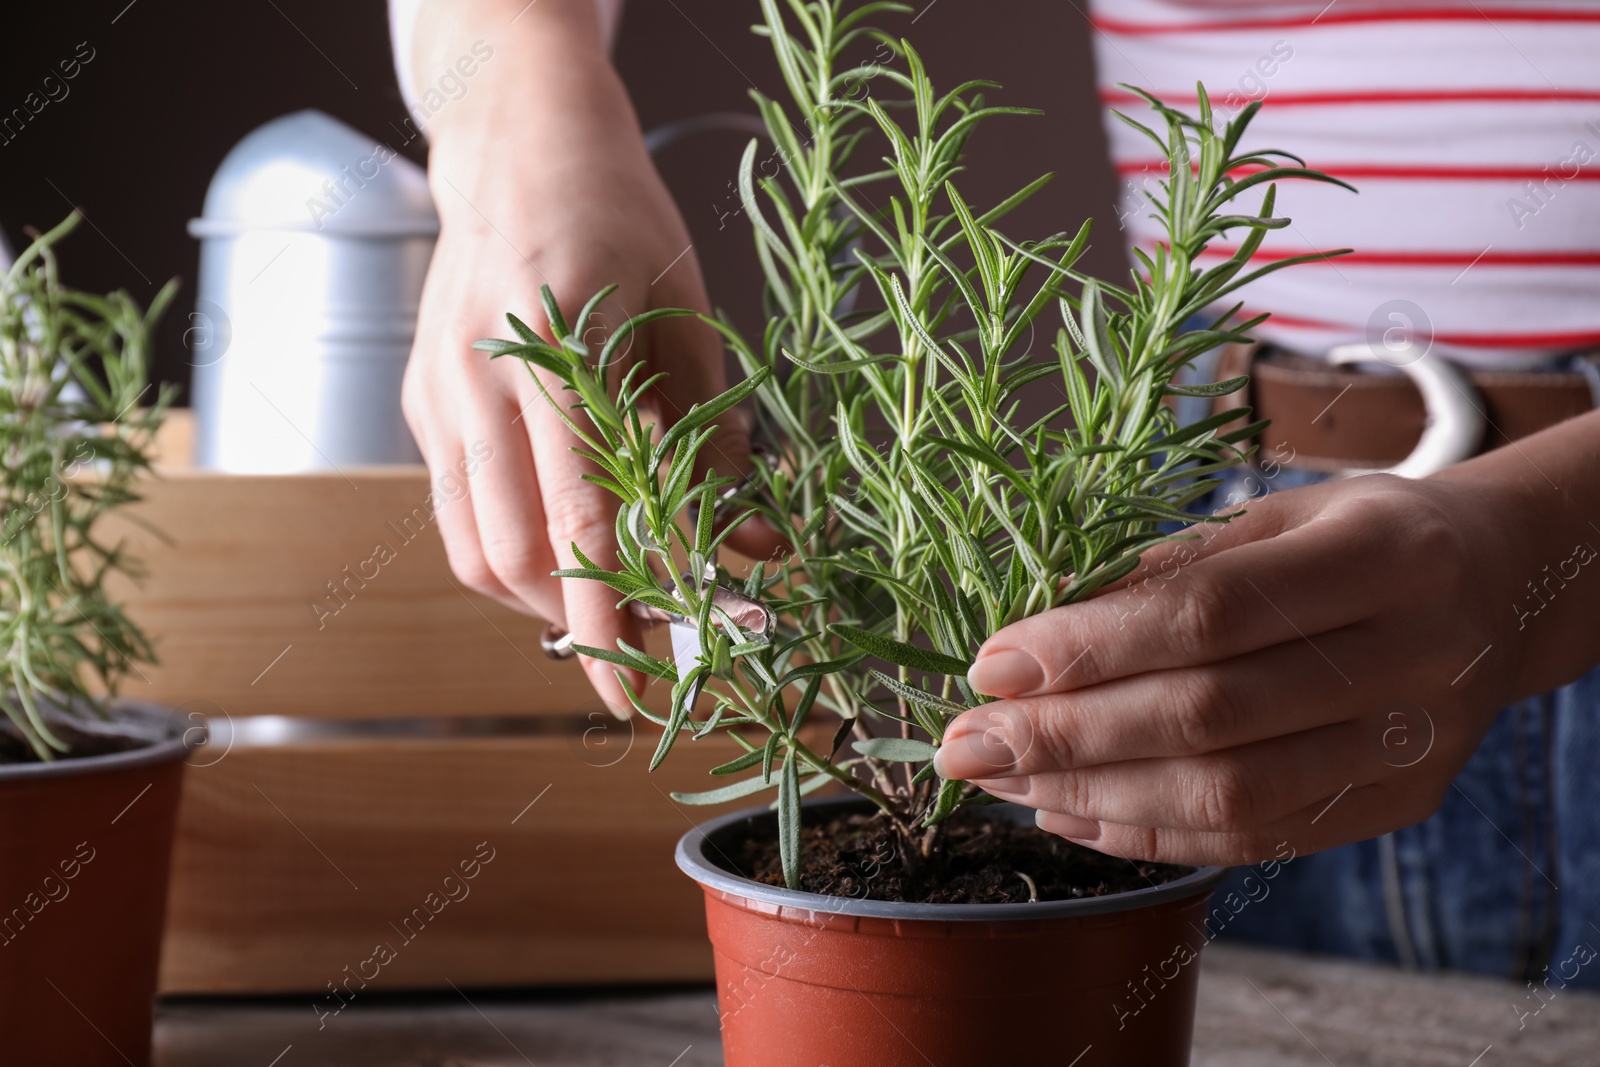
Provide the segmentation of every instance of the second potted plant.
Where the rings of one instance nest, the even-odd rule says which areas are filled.
[[[1222,873],[1106,858],[1036,830],[1029,813],[999,804],[972,783],[941,778],[933,760],[952,720],[985,702],[965,681],[975,650],[1008,623],[1089,597],[1133,572],[1145,550],[1175,536],[1165,524],[1225,521],[1185,510],[1246,454],[1258,427],[1242,407],[1180,425],[1167,398],[1229,396],[1246,381],[1180,386],[1177,372],[1217,345],[1242,341],[1255,324],[1229,296],[1255,277],[1320,255],[1249,266],[1266,232],[1289,224],[1273,214],[1278,179],[1331,180],[1284,153],[1240,150],[1255,103],[1219,130],[1202,86],[1198,115],[1184,115],[1146,94],[1152,124],[1121,116],[1159,146],[1168,171],[1150,202],[1168,238],[1139,256],[1131,285],[1097,282],[1074,269],[1090,226],[1032,241],[1011,238],[1003,220],[1049,180],[1045,175],[995,205],[970,206],[955,185],[969,134],[984,120],[1024,111],[986,105],[981,81],[937,93],[916,51],[868,22],[903,5],[826,0],[761,0],[762,17],[795,109],[756,95],[776,152],[759,165],[751,143],[738,182],[765,272],[770,325],[758,340],[710,318],[746,371],[745,381],[656,432],[646,369],[624,365],[628,334],[671,310],[636,317],[594,351],[576,331],[605,292],[571,320],[545,291],[552,344],[511,316],[518,337],[478,347],[522,359],[570,396],[555,397],[597,481],[619,497],[618,565],[557,572],[610,584],[627,607],[673,627],[672,661],[629,647],[576,649],[672,687],[666,715],[635,707],[664,728],[652,767],[678,743],[725,731],[745,753],[712,772],[730,784],[676,799],[699,806],[759,797],[771,806],[707,823],[681,841],[677,861],[705,889],[729,1067],[1032,1063],[1169,1065],[1186,1063],[1208,895]],[[705,449],[717,418],[752,397],[767,460],[741,481]],[[729,529],[744,521],[768,523],[786,542],[785,556],[734,575],[717,557]],[[1233,255],[1201,270],[1200,253],[1230,230],[1245,235]],[[855,67],[848,57],[869,46],[896,60]],[[816,745],[814,726],[826,715],[838,724],[831,745]],[[838,786],[853,800],[805,801],[808,793]],[[1043,389],[1060,390],[1059,404],[1024,404]],[[1254,211],[1235,203],[1252,188],[1262,192]]]
[[[107,577],[134,565],[97,523],[108,511],[134,499],[136,480],[145,472],[172,390],[153,388],[148,378],[149,330],[176,287],[165,286],[145,313],[124,292],[101,297],[72,290],[60,282],[53,247],[80,221],[77,212],[29,246],[0,278],[0,629],[5,641],[0,723],[0,1016],[6,1020],[0,1055],[7,1063],[115,1067],[147,1065],[170,857],[185,756],[204,730],[172,710],[105,698],[123,674],[155,659],[148,639],[106,592]]]

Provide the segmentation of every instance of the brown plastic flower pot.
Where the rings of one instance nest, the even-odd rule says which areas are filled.
[[[705,891],[709,935],[714,951],[726,1067],[982,1067],[1018,1063],[1071,1067],[1180,1067],[1188,1062],[1208,898],[1226,870],[1210,867],[1149,889],[1076,900],[1017,904],[911,904],[832,897],[771,887],[728,872],[718,850],[737,839],[775,834],[775,816],[762,808],[707,822],[679,840],[677,862]],[[1031,823],[1031,811],[1008,805],[986,809],[996,817]],[[854,798],[809,803],[807,807],[860,805]]]
[[[121,703],[107,732],[134,735],[143,745],[112,754],[44,763],[0,764],[0,1062],[29,1067],[144,1067],[149,1063],[152,1017],[174,829],[185,756],[201,729],[168,709]]]

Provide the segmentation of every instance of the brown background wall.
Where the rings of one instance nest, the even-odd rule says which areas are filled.
[[[72,285],[101,292],[121,287],[146,300],[169,277],[195,278],[198,250],[183,224],[198,213],[211,173],[231,146],[261,122],[304,107],[317,107],[421,161],[425,149],[407,138],[406,115],[390,65],[385,10],[380,0],[245,0],[223,4],[191,0],[96,0],[90,3],[11,4],[2,33],[7,62],[0,66],[0,118],[10,114],[63,61],[92,50],[62,99],[49,103],[25,125],[0,134],[0,222],[14,250],[24,243],[23,226],[48,227],[77,203],[92,221],[68,245],[66,272]],[[1005,83],[996,100],[1046,109],[1045,118],[997,120],[980,131],[971,146],[982,161],[962,185],[971,201],[991,202],[1038,174],[1054,169],[1059,179],[1006,227],[1015,234],[1037,236],[1075,227],[1086,214],[1103,220],[1086,266],[1099,275],[1121,274],[1124,256],[1111,205],[1115,191],[1095,102],[1088,27],[1075,6],[1047,0],[936,0],[898,27],[924,52],[936,81],[946,87],[982,75]],[[616,52],[645,128],[708,111],[749,111],[750,79],[769,93],[778,90],[766,44],[747,33],[757,8],[751,0],[632,0]],[[756,316],[757,272],[747,231],[737,217],[718,225],[745,136],[710,132],[679,142],[661,154],[660,165],[690,225],[715,301],[748,325]],[[188,382],[181,341],[192,284],[162,328],[157,369],[160,378]]]

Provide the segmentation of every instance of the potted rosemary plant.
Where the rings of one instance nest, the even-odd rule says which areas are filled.
[[[155,660],[148,639],[107,594],[107,577],[135,566],[97,527],[101,515],[133,499],[172,392],[148,382],[149,327],[171,299],[176,284],[163,287],[146,313],[123,291],[102,298],[62,286],[53,248],[81,219],[77,212],[34,241],[0,278],[0,610],[6,653],[0,692],[0,985],[6,1020],[3,1059],[20,1064],[144,1065],[147,1061],[171,848],[184,756],[198,736],[175,711],[108,699],[123,673]]]
[[[838,1064],[1066,1062],[1091,1047],[1086,1064],[1186,1064],[1205,907],[1221,872],[1113,861],[1035,830],[1029,813],[998,804],[969,782],[942,779],[933,760],[951,720],[983,702],[964,677],[981,642],[1010,622],[1086,598],[1131,573],[1145,550],[1174,536],[1164,524],[1225,521],[1188,511],[1260,431],[1238,407],[1180,426],[1169,396],[1226,397],[1246,380],[1185,387],[1174,376],[1210,348],[1243,340],[1254,325],[1228,297],[1252,279],[1300,260],[1249,267],[1266,231],[1289,224],[1273,214],[1278,179],[1330,180],[1283,153],[1239,150],[1256,103],[1219,130],[1203,88],[1193,117],[1144,94],[1154,121],[1120,116],[1156,143],[1169,168],[1151,204],[1168,238],[1139,256],[1131,285],[1098,282],[1074,270],[1090,226],[1029,241],[1007,234],[1005,217],[1049,181],[1038,177],[998,204],[968,205],[957,186],[964,146],[977,124],[1024,110],[985,104],[982,81],[937,93],[916,51],[868,22],[904,5],[827,0],[761,0],[762,17],[792,102],[755,97],[781,166],[759,177],[755,142],[744,155],[738,185],[765,272],[769,327],[756,339],[712,318],[747,377],[658,433],[646,409],[652,380],[642,365],[622,366],[629,333],[672,310],[638,316],[593,350],[568,323],[585,323],[604,292],[572,319],[544,292],[552,344],[511,316],[517,339],[479,342],[484,351],[524,359],[565,419],[597,482],[620,497],[616,570],[590,564],[557,574],[608,583],[630,609],[673,626],[672,661],[626,646],[577,650],[671,686],[667,714],[634,707],[663,727],[652,768],[678,745],[722,731],[745,752],[713,772],[727,784],[676,799],[695,806],[758,798],[769,806],[706,823],[679,843],[678,863],[705,888],[729,1067]],[[742,481],[701,454],[718,417],[753,398],[766,460]],[[740,522],[767,522],[787,541],[785,554],[736,576],[717,557],[726,533]],[[1196,261],[1208,244],[1231,230],[1244,236],[1233,256],[1203,270]],[[1026,411],[1024,393],[1060,390],[1054,411]],[[861,68],[850,57],[868,46],[895,60]],[[849,800],[803,801],[807,793],[841,786]],[[1234,203],[1256,188],[1261,201],[1250,211]]]

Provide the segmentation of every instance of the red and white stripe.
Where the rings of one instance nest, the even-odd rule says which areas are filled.
[[[1251,308],[1275,313],[1260,335],[1308,355],[1400,325],[1432,331],[1435,351],[1466,364],[1521,367],[1600,344],[1600,1],[1570,0],[1095,0],[1091,8],[1103,100],[1142,121],[1150,113],[1115,84],[1136,84],[1177,105],[1192,107],[1202,80],[1223,119],[1257,98],[1266,101],[1244,145],[1287,149],[1359,187],[1359,194],[1299,181],[1279,186],[1277,214],[1292,216],[1294,227],[1267,235],[1266,258],[1353,247],[1355,255],[1273,274],[1242,293]],[[1111,150],[1124,186],[1120,212],[1131,242],[1149,247],[1162,235],[1139,191],[1162,177],[1153,144],[1108,115]],[[1241,197],[1242,208],[1260,205],[1254,193]]]

